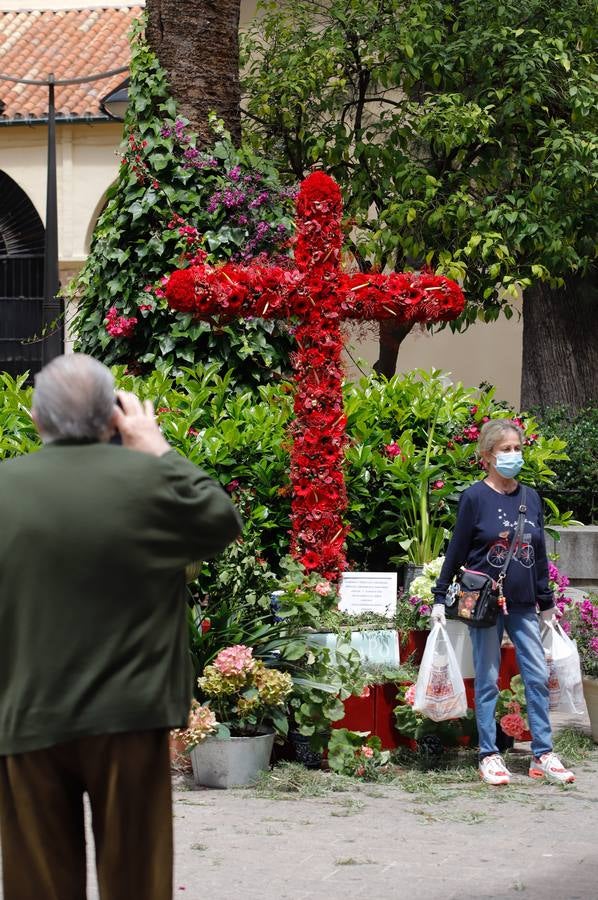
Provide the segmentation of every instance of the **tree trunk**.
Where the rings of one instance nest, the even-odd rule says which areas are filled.
[[[540,282],[525,292],[523,300],[523,352],[521,402],[522,409],[538,408],[543,409],[564,405],[574,411],[596,404],[598,399],[598,294],[595,269],[585,277],[570,276],[562,289],[551,289]]]
[[[373,368],[375,372],[390,379],[395,373],[400,345],[412,328],[411,324],[400,324],[392,320],[389,319],[380,321],[379,332],[379,357]]]
[[[148,41],[168,75],[171,90],[181,115],[188,119],[204,147],[213,143],[213,136],[208,125],[208,114],[213,110],[223,119],[235,142],[239,144],[241,135],[240,118],[239,52],[238,31],[241,0],[147,0],[146,7],[148,17],[147,32]]]

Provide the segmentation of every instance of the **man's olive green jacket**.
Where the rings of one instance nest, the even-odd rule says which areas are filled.
[[[160,458],[105,443],[59,442],[45,446],[37,453],[0,463],[0,756],[43,748],[83,735],[184,726],[191,698],[192,675],[189,661],[184,571],[186,564],[216,555],[240,533],[241,520],[225,492],[204,472],[172,450]]]

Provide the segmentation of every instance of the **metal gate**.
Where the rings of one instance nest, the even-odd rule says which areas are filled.
[[[4,172],[0,172],[0,369],[14,376],[29,371],[31,375],[40,369],[42,353],[40,337],[42,326],[44,272],[44,226],[32,202],[20,186]]]
[[[0,369],[14,376],[27,371],[32,375],[41,368],[42,343],[39,339],[42,325],[44,259],[41,255],[24,255],[13,257],[0,255]]]

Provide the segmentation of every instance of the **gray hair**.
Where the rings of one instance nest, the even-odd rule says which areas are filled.
[[[522,444],[524,443],[524,433],[520,426],[508,419],[493,419],[484,423],[480,431],[477,446],[477,452],[481,456],[485,453],[490,452],[505,432],[510,431],[516,432]]]
[[[110,420],[114,411],[115,397],[114,379],[109,369],[97,360],[84,354],[72,353],[55,358],[36,375],[32,407],[32,413],[44,441],[51,442],[62,439],[106,440]]]

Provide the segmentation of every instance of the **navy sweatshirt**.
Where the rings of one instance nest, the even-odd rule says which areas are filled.
[[[496,491],[482,480],[468,487],[460,498],[455,528],[447,550],[442,570],[433,591],[436,603],[444,603],[447,588],[462,566],[485,573],[496,579],[505,560],[518,520],[518,511],[522,496],[521,484],[512,494],[503,494]],[[541,610],[553,606],[553,595],[549,586],[548,567],[541,500],[536,491],[527,486],[525,525],[520,546],[516,548],[503,585],[503,592],[509,607],[530,607],[538,603]]]

